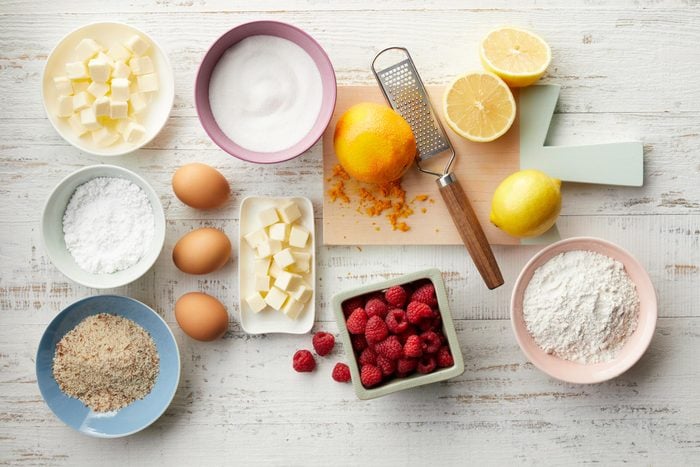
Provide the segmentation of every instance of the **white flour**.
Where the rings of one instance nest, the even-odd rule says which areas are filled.
[[[113,273],[130,267],[137,263],[146,253],[154,236],[155,224],[153,209],[144,191],[131,181],[119,178],[97,177],[77,187],[68,204],[63,217],[63,229],[66,246],[78,265],[86,271],[93,273]]]
[[[249,150],[268,153],[287,149],[302,140],[313,127],[321,108],[323,92],[320,72],[310,55],[294,42],[276,36],[256,35],[244,39],[227,50],[222,56],[212,72],[209,88],[209,97],[212,113],[219,127],[232,141]]]
[[[636,328],[640,303],[636,289],[621,263],[607,256],[589,251],[572,251],[559,254],[537,269],[524,293],[523,311],[526,327],[540,348],[563,359],[585,364],[609,361],[613,358]]]

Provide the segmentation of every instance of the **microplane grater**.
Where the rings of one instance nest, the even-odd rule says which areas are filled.
[[[378,52],[371,64],[371,69],[386,99],[392,108],[406,120],[411,128],[416,139],[417,150],[416,163],[420,171],[437,176],[438,187],[458,231],[481,276],[490,290],[505,283],[490,246],[477,217],[462,187],[450,169],[457,155],[443,127],[432,106],[424,84],[407,49],[400,47],[390,47]],[[449,152],[451,155],[441,174],[421,167],[421,161]],[[389,65],[377,70],[378,61],[385,61],[385,55],[399,56]]]

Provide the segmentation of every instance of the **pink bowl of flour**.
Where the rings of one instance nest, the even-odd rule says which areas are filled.
[[[511,323],[517,341],[525,356],[539,369],[552,377],[563,381],[582,384],[599,383],[618,376],[633,366],[641,357],[649,346],[655,330],[657,318],[657,301],[653,285],[645,269],[629,252],[614,244],[601,239],[590,237],[575,237],[552,244],[539,252],[525,265],[514,286],[511,301]],[[616,354],[613,359],[605,362],[584,364],[563,359],[548,353],[538,346],[526,325],[523,310],[525,292],[537,269],[562,253],[572,251],[589,251],[601,254],[620,262],[636,289],[639,300],[639,309],[636,328],[625,341],[623,346]]]
[[[331,118],[336,103],[336,81],[334,69],[327,55],[320,45],[308,34],[300,29],[285,23],[273,21],[256,21],[236,26],[217,39],[206,53],[200,65],[195,82],[195,104],[200,121],[207,134],[222,149],[233,156],[249,162],[266,164],[287,161],[300,155],[309,149],[323,134]],[[221,119],[221,106],[210,99],[219,99],[213,93],[210,97],[210,88],[220,73],[215,70],[220,61],[224,62],[230,49],[255,36],[271,36],[289,41],[302,49],[310,58],[317,69],[321,88],[318,105],[310,106],[312,114],[304,115],[304,119],[309,119],[308,131],[304,131],[294,143],[287,147],[268,150],[261,150],[253,145],[242,143],[242,140],[235,141],[229,136],[231,132],[221,128],[229,125]],[[232,82],[241,82],[246,77],[234,72],[231,78]],[[235,105],[230,106],[233,115],[242,110]],[[263,96],[258,100],[274,100],[277,96]],[[268,64],[258,61],[258,71],[265,68]],[[279,76],[287,76],[286,71],[282,69]],[[253,56],[250,61],[251,67],[257,58]],[[244,125],[239,134],[246,134]],[[290,67],[296,67],[298,63],[289,63]],[[285,80],[280,80],[281,85],[285,84]],[[293,78],[290,83],[296,84]],[[271,90],[277,92],[278,87]],[[251,88],[252,92],[258,88]]]

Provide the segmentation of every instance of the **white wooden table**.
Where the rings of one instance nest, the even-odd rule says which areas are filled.
[[[672,465],[700,464],[700,118],[700,7],[696,1],[651,0],[600,2],[474,0],[382,2],[368,0],[275,2],[270,0],[181,0],[112,2],[3,0],[0,4],[0,268],[0,464],[286,464],[413,464],[516,463],[533,464],[622,463]],[[329,305],[331,295],[346,288],[429,266],[444,271],[467,371],[455,380],[367,402],[357,401],[351,387],[330,380],[333,363],[344,358],[341,347],[311,375],[295,374],[290,367],[294,350],[311,345],[309,336],[247,336],[238,325],[236,260],[217,273],[202,278],[181,274],[170,261],[171,248],[181,234],[201,225],[221,227],[234,239],[238,233],[238,205],[245,195],[303,195],[313,199],[320,227],[322,193],[320,145],[292,162],[270,167],[242,163],[220,151],[203,132],[193,108],[193,83],[198,63],[214,38],[239,23],[264,18],[291,22],[312,34],[328,51],[341,84],[372,84],[368,61],[380,47],[400,44],[409,47],[426,82],[443,83],[456,74],[479,66],[475,46],[488,29],[504,23],[533,28],[551,44],[555,58],[544,81],[563,85],[550,144],[638,140],[645,142],[645,187],[629,188],[566,184],[560,229],[564,236],[591,235],[608,239],[630,250],[646,266],[658,292],[660,320],[650,350],[634,368],[615,380],[600,385],[578,386],[552,380],[528,363],[515,342],[508,319],[509,293],[519,270],[538,247],[495,248],[507,285],[494,292],[487,292],[462,247],[317,247],[317,329],[337,330]],[[52,266],[41,244],[39,227],[42,204],[58,180],[81,166],[104,162],[120,164],[145,176],[160,194],[168,218],[166,245],[154,269],[138,282],[112,292],[132,296],[154,307],[174,329],[182,354],[182,381],[172,406],[158,422],[140,434],[117,440],[90,439],[71,430],[54,417],[40,397],[34,372],[34,354],[44,327],[58,311],[78,298],[99,293],[70,282]],[[161,43],[173,63],[176,81],[176,103],[168,125],[152,144],[132,155],[108,160],[89,156],[64,143],[46,119],[40,98],[40,78],[44,61],[54,44],[69,30],[95,20],[121,20],[143,29]],[[232,183],[234,199],[222,209],[208,214],[186,208],[173,197],[169,180],[175,167],[196,160],[217,166]],[[231,313],[230,333],[215,343],[196,343],[182,334],[173,317],[173,302],[182,294],[197,289],[221,298]]]

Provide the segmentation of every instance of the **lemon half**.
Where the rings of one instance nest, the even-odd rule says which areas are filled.
[[[530,85],[539,79],[545,72],[551,61],[551,50],[548,44],[539,36],[529,31],[513,27],[502,27],[488,33],[481,43],[480,48],[480,55],[483,66],[488,70],[498,75],[511,87],[522,87]]]

